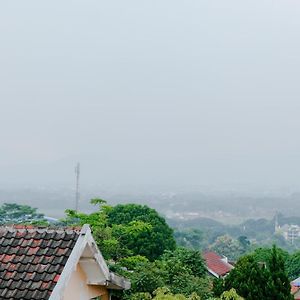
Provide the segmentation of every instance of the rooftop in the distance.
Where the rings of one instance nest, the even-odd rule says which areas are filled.
[[[203,255],[205,261],[207,266],[208,271],[213,275],[217,277],[222,277],[231,271],[234,267],[230,264],[227,262],[227,258],[219,256],[217,253],[210,251],[208,252],[204,252]]]

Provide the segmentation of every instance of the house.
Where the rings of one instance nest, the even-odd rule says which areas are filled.
[[[300,300],[300,277],[291,282],[291,293],[294,297],[295,300]]]
[[[275,225],[275,234],[278,234],[283,236],[285,240],[289,241],[292,244],[294,244],[295,240],[299,239],[300,237],[300,225],[286,224],[282,226],[278,225],[278,223],[276,220]]]
[[[0,226],[0,299],[36,299],[59,300],[77,300],[100,299],[106,300],[110,299],[110,294],[111,290],[121,290],[130,288],[130,282],[124,278],[110,272],[92,236],[89,226],[85,225],[81,228],[39,228],[31,226],[24,226],[16,225],[14,226]]]
[[[213,252],[209,251],[211,252],[205,252],[203,253],[203,257],[206,263],[207,269],[210,275],[211,275],[217,278],[222,278],[226,276],[234,267],[234,266],[229,263],[227,258],[223,256],[224,257],[219,256],[217,253]]]

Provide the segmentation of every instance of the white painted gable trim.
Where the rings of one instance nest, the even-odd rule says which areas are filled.
[[[214,277],[219,278],[221,277],[215,272],[208,268],[207,267],[208,272],[214,276]]]
[[[53,291],[50,296],[49,300],[62,300],[63,298],[64,292],[74,271],[75,271],[84,250],[87,245],[92,249],[94,257],[104,275],[106,281],[109,281],[111,277],[109,270],[105,261],[96,245],[96,243],[92,236],[91,231],[89,225],[84,225],[80,233],[76,243],[72,251],[70,256],[67,261],[58,281],[55,286]]]

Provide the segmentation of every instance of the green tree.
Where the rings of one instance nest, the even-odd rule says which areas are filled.
[[[107,214],[111,207],[112,206],[107,205],[106,201],[98,198],[93,198],[90,202],[96,206],[98,206],[98,210],[92,213],[88,214],[69,209],[66,212],[66,218],[60,221],[64,225],[81,225],[88,224],[92,227],[93,234],[98,246],[101,250],[103,257],[108,260],[111,259],[116,260],[127,255],[131,255],[129,249],[123,247],[120,242],[118,238],[114,236],[113,228],[108,225],[107,218]]]
[[[163,287],[158,289],[154,292],[155,298],[154,296],[153,300],[200,300],[200,297],[195,293],[191,294],[188,298],[181,294],[172,294],[170,290],[167,288]]]
[[[208,246],[208,242],[207,239],[202,231],[198,229],[188,229],[184,230],[177,230],[174,232],[174,236],[176,241],[178,245],[179,246],[187,248],[195,249],[196,250],[203,249]]]
[[[166,251],[161,258],[162,266],[165,276],[164,281],[165,285],[169,288],[172,293],[177,294],[185,294],[183,295],[188,296],[195,293],[202,298],[206,298],[211,295],[211,281],[206,276],[206,268],[200,252],[195,250],[182,248],[178,248],[174,251]]]
[[[255,259],[253,255],[247,255],[239,259],[235,267],[229,274],[225,279],[225,284],[224,286],[225,290],[229,290],[233,288],[243,297],[248,300],[267,299],[268,293],[267,283],[269,278],[268,270],[265,268],[265,264],[259,264]]]
[[[253,253],[254,257],[257,262],[266,262],[270,260],[272,252],[272,247],[258,247],[260,248],[256,248]],[[289,256],[289,253],[286,251],[280,248],[276,248],[278,253],[285,259],[283,260],[287,260]]]
[[[165,285],[164,279],[165,275],[161,265],[159,262],[151,262],[141,262],[137,264],[133,272],[129,272],[126,274],[131,281],[131,290],[126,293],[130,295],[136,293],[153,293],[156,289]]]
[[[112,259],[116,261],[123,257],[135,255],[139,255],[143,253],[143,249],[136,249],[134,242],[140,240],[142,236],[147,236],[152,229],[152,225],[141,220],[133,219],[129,222],[125,224],[116,223],[109,221],[109,213],[115,208],[108,205],[105,200],[96,198],[89,201],[100,208],[97,211],[90,214],[87,214],[73,210],[66,210],[67,217],[62,222],[68,225],[78,225],[89,224],[93,231],[93,235],[105,259]]]
[[[122,267],[127,267],[127,274],[123,273],[123,274],[131,279],[132,287],[126,296],[130,299],[134,297],[144,297],[146,292],[152,295],[157,288],[162,287],[167,287],[172,294],[181,294],[189,298],[194,293],[201,297],[201,299],[205,299],[211,295],[211,281],[205,276],[205,269],[202,257],[198,251],[180,248],[173,251],[166,251],[160,260],[156,260],[155,262],[146,261],[145,257],[135,256],[121,259],[118,263]]]
[[[123,245],[132,251],[133,255],[142,255],[153,261],[161,255],[162,255],[165,250],[175,250],[176,244],[173,235],[173,231],[167,224],[164,218],[162,217],[154,210],[145,205],[129,204],[119,205],[113,207],[108,213],[107,218],[109,226],[117,225],[128,226],[134,222],[139,222],[149,226],[147,230],[143,230],[134,235],[131,234],[123,235],[122,240]]]
[[[149,260],[145,257],[138,255],[137,256],[133,256],[121,258],[119,261],[119,264],[123,267],[127,268],[127,270],[133,271],[141,265],[147,265],[149,262]]]
[[[81,225],[88,224],[93,228],[91,229],[103,228],[108,226],[107,218],[107,214],[111,208],[111,206],[107,205],[107,203],[104,199],[95,198],[90,200],[90,203],[96,206],[98,206],[98,210],[90,214],[88,214],[69,209],[65,210],[66,215],[65,219],[61,220],[62,223],[68,225]]]
[[[245,252],[249,251],[250,247],[250,242],[246,236],[239,236],[237,240],[239,243],[241,247],[243,253],[247,253]]]
[[[235,267],[225,279],[225,283],[224,286],[225,290],[229,290],[234,287],[238,293],[247,300],[263,299],[268,300],[290,300],[291,298],[289,281],[285,270],[284,261],[284,257],[281,250],[278,250],[276,246],[274,246],[264,260],[259,260],[257,253],[247,255],[239,259]],[[260,250],[261,255],[264,251]]]
[[[220,298],[222,300],[243,300],[243,298],[238,295],[235,289],[231,289],[231,290],[223,292]]]
[[[285,267],[284,258],[282,254],[278,250],[276,246],[274,245],[271,251],[270,257],[268,261],[268,267],[270,278],[268,281],[269,299],[276,300],[289,300],[293,299],[290,292],[291,290],[290,284],[287,273],[286,274]]]
[[[190,274],[197,277],[202,277],[205,275],[207,270],[205,266],[204,260],[203,260],[201,252],[195,250],[183,248],[177,248],[177,249],[173,251],[167,250],[164,254],[161,259],[166,263],[172,265],[179,263],[183,268],[187,268],[189,273]]]
[[[286,260],[286,268],[289,278],[293,280],[294,279],[298,278],[300,275],[300,251],[297,251],[289,256]]]
[[[211,294],[211,280],[206,277],[206,268],[200,252],[192,249],[176,248],[172,230],[161,216],[154,210],[146,206],[131,204],[125,205],[109,206],[101,199],[94,199],[93,203],[100,206],[97,211],[89,214],[68,210],[65,224],[90,224],[92,228],[94,237],[103,255],[108,261],[111,270],[131,279],[131,290],[123,292],[115,292],[124,299],[146,300],[151,299],[184,299],[196,300],[200,298],[207,299]],[[165,286],[168,290],[157,290]]]
[[[243,248],[238,241],[232,238],[231,236],[227,235],[222,235],[224,236],[219,236],[211,246],[211,249],[218,253],[219,255],[223,255],[227,257],[232,260],[234,260],[241,256],[244,252]]]
[[[21,205],[14,203],[4,203],[0,208],[0,222],[1,224],[5,224],[9,223],[11,224],[30,223],[36,223],[38,224],[42,222],[44,226],[45,225],[48,224],[43,214],[37,212],[37,208],[33,208],[27,205]]]
[[[165,250],[175,250],[176,244],[173,235],[173,230],[167,224],[164,218],[159,215],[155,210],[145,206],[133,204],[119,205],[114,207],[107,205],[105,199],[91,199],[91,203],[99,206],[98,211],[88,214],[83,213],[72,210],[66,210],[67,217],[61,223],[68,225],[77,225],[90,224],[92,228],[95,239],[105,258],[108,259],[118,260],[123,257],[140,255],[145,257],[152,261],[159,257]]]
[[[225,290],[225,283],[223,278],[214,278],[213,282],[213,286],[212,291],[215,296],[219,297]]]
[[[188,297],[183,296],[185,295],[179,294],[173,294],[169,289],[165,287],[162,287],[153,292],[154,296],[153,298],[150,293],[136,293],[131,296],[130,300],[177,300],[200,300],[200,297],[196,294],[194,293]]]

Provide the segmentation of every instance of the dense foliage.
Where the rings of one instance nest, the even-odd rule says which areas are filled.
[[[290,255],[287,255],[286,259],[285,260],[286,268],[290,279],[295,279],[300,276],[300,251],[298,251]]]
[[[226,224],[210,219],[201,217],[193,219],[169,219],[168,222],[175,230],[175,237],[177,242],[181,245],[187,247],[197,247],[206,248],[213,245],[220,238],[229,237],[237,247],[230,247],[234,251],[232,256],[237,257],[250,251],[257,247],[270,247],[274,244],[281,248],[291,252],[297,251],[300,246],[300,237],[293,240],[293,243],[285,238],[280,230],[275,233],[275,224],[282,226],[286,224],[291,224],[300,225],[300,217],[286,217],[281,214],[277,214],[273,219],[249,219],[239,224]],[[191,234],[195,229],[198,231],[197,235]],[[241,239],[245,238],[249,241],[243,240]]]
[[[173,235],[173,231],[156,211],[144,205],[130,204],[113,206],[108,206],[105,201],[98,199],[92,199],[93,204],[99,205],[99,210],[91,214],[86,214],[70,210],[67,211],[67,218],[62,221],[66,224],[82,224],[87,223],[91,225],[95,239],[104,256],[109,262],[111,270],[131,279],[131,289],[125,292],[122,297],[128,299],[170,299],[201,299],[205,299],[212,295],[211,291],[212,281],[207,277],[205,265],[200,252],[196,250],[184,248],[177,248]]]
[[[40,213],[38,213],[36,208],[33,208],[27,205],[21,205],[14,203],[4,203],[4,204],[0,206],[0,224],[4,224],[11,223],[9,224],[31,223],[47,223],[45,219],[44,220],[44,215]]]
[[[166,250],[175,250],[175,241],[173,235],[173,231],[166,223],[165,219],[162,217],[154,210],[145,205],[131,204],[127,204],[123,205],[118,205],[109,209],[107,216],[108,226],[128,226],[134,222],[140,222],[140,224],[148,224],[148,230],[141,230],[135,235],[125,235],[121,237],[123,245],[131,250],[134,255],[142,255],[152,260],[156,259]]]
[[[204,249],[208,247],[208,241],[206,236],[203,231],[202,231],[198,229],[185,229],[181,230],[175,230],[174,235],[175,238],[178,245],[182,247],[194,249]]]
[[[231,273],[224,280],[217,280],[213,283],[207,275],[205,264],[199,251],[203,245],[204,234],[199,230],[192,230],[176,231],[176,237],[182,247],[176,246],[172,230],[158,213],[149,207],[135,204],[118,205],[114,207],[107,205],[102,199],[94,199],[93,203],[99,205],[99,210],[89,215],[68,210],[68,216],[65,222],[89,223],[92,227],[94,236],[105,257],[110,263],[110,269],[130,279],[132,288],[121,295],[122,298],[139,300],[146,299],[230,299],[234,300],[239,299],[252,300],[260,299],[287,300],[291,299],[289,280],[286,270],[293,276],[298,272],[297,264],[293,263],[298,260],[299,253],[292,255],[278,248],[259,248],[251,252],[251,244],[246,236],[242,235],[235,239],[228,235],[218,236],[210,246],[211,249],[232,259],[240,258]],[[293,267],[289,268],[292,263]]]
[[[145,206],[134,204],[118,205],[114,207],[106,205],[106,201],[99,199],[93,199],[92,203],[99,205],[99,210],[91,214],[80,213],[72,210],[67,210],[67,219],[63,221],[68,224],[90,224],[93,230],[94,235],[103,254],[106,259],[118,260],[123,257],[139,255],[143,256],[152,261],[164,253],[165,250],[174,250],[176,246],[175,240],[173,236],[173,230],[167,225],[165,221],[155,210]]]
[[[228,290],[233,287],[239,294],[247,300],[265,299],[266,300],[291,300],[292,298],[290,291],[290,283],[285,269],[284,256],[280,250],[275,245],[272,248],[263,260],[260,259],[261,257],[255,253],[244,256],[239,259],[235,267],[225,279],[224,282],[224,290]]]
[[[168,225],[163,217],[154,210],[144,205],[130,204],[110,206],[103,199],[92,199],[92,203],[98,207],[95,212],[88,214],[68,209],[66,218],[58,225],[77,225],[90,224],[96,241],[111,270],[130,279],[132,288],[128,291],[116,293],[123,300],[243,300],[263,299],[268,300],[291,300],[289,281],[300,276],[300,251],[291,253],[276,247],[259,247],[250,241],[246,235],[240,235],[235,238],[227,234],[217,234],[210,239],[208,234],[198,229],[184,229],[175,231],[176,245],[172,230]],[[201,253],[204,248],[209,248],[221,255],[225,255],[234,260],[238,259],[235,267],[226,278],[213,281],[207,274],[206,268]],[[5,204],[0,207],[0,219],[2,223],[32,223],[44,221],[44,215],[37,213],[36,208],[14,204]],[[265,226],[266,222],[260,221],[261,225]]]

